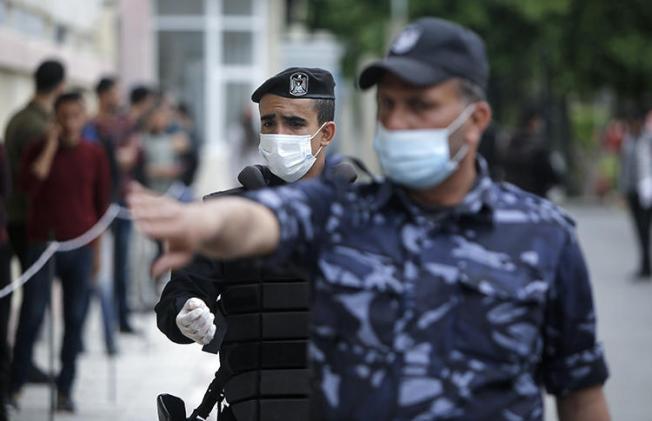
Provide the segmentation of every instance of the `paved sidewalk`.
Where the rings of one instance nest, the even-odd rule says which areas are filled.
[[[182,346],[171,343],[156,329],[154,316],[150,314],[134,317],[136,327],[143,330],[140,336],[120,336],[120,355],[110,361],[104,353],[100,325],[99,312],[96,307],[89,322],[89,333],[86,337],[87,352],[80,358],[75,394],[78,412],[75,416],[56,414],[56,420],[67,421],[148,421],[157,419],[155,399],[159,393],[170,393],[181,397],[186,401],[190,411],[198,404],[218,365],[217,356],[202,352],[199,345]],[[48,421],[49,390],[44,386],[27,387],[21,399],[21,411],[16,414],[16,421]],[[37,360],[44,368],[48,360],[46,340],[40,343],[37,352]]]
[[[652,349],[652,282],[634,282],[629,279],[636,262],[636,252],[632,229],[625,211],[618,207],[570,206],[569,211],[577,220],[580,240],[586,255],[593,278],[598,315],[600,337],[604,343],[612,375],[606,388],[613,419],[617,421],[652,421],[652,400],[649,395],[652,388],[652,365],[649,360]],[[217,357],[201,352],[198,345],[180,346],[171,343],[156,330],[153,315],[136,317],[137,326],[145,333],[140,337],[120,337],[121,354],[115,361],[117,377],[117,395],[114,401],[110,398],[110,366],[103,352],[98,311],[96,307],[89,322],[89,332],[86,338],[87,351],[80,363],[76,394],[79,413],[74,417],[57,416],[55,420],[104,421],[147,421],[156,419],[155,398],[158,393],[166,392],[178,395],[194,405],[198,403],[217,366]],[[23,409],[15,419],[19,421],[34,421],[47,420],[48,395],[45,388],[33,387],[26,390],[21,402]],[[48,361],[44,341],[38,347],[38,360],[43,366]],[[555,420],[554,407],[548,400],[547,420]]]
[[[580,239],[587,258],[594,285],[594,292],[597,308],[599,335],[604,344],[611,375],[606,387],[607,398],[611,409],[613,421],[652,421],[652,400],[650,395],[652,388],[652,364],[650,360],[652,353],[652,281],[632,281],[638,260],[633,229],[625,210],[613,207],[582,206],[570,208],[571,213],[577,218]]]

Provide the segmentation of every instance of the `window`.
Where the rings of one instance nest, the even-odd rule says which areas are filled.
[[[204,0],[158,0],[158,15],[204,15]]]
[[[13,11],[12,17],[13,27],[17,30],[28,35],[41,38],[46,36],[47,25],[43,16],[16,7]]]
[[[203,128],[205,120],[204,103],[204,93],[206,85],[204,62],[204,33],[197,31],[160,31],[158,35],[158,60],[159,76],[161,87],[165,93],[171,95],[175,100],[184,102],[190,105],[195,118],[196,127]]]
[[[8,19],[8,8],[7,1],[5,0],[0,0],[0,23],[5,23]]]
[[[244,82],[226,82],[225,87],[224,107],[225,113],[225,126],[227,129],[238,125],[246,107],[250,106],[250,97],[253,89],[250,83]]]
[[[223,64],[232,65],[248,65],[253,63],[253,34],[250,32],[243,32],[227,31],[223,33]]]
[[[232,15],[247,16],[253,14],[253,0],[223,0],[223,15]]]

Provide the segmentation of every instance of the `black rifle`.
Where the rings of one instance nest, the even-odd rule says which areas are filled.
[[[218,421],[236,421],[228,407],[224,407],[222,403],[224,399],[223,391],[224,385],[230,375],[226,370],[219,370],[215,373],[215,377],[208,387],[200,404],[187,419],[186,416],[186,409],[184,401],[180,398],[169,394],[160,394],[157,398],[157,403],[158,417],[159,421],[205,421],[216,404],[218,405]]]

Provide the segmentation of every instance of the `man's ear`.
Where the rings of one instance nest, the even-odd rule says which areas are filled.
[[[323,147],[328,146],[332,141],[335,135],[336,131],[336,126],[335,122],[331,121],[325,123],[321,130],[320,145]]]
[[[475,144],[479,143],[483,133],[489,125],[492,118],[492,111],[490,105],[485,101],[480,101],[475,104],[475,109],[469,119],[469,129],[467,133],[468,139]]]

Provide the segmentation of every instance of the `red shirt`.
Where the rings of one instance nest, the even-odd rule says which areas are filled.
[[[0,144],[0,245],[2,245],[8,240],[6,229],[7,216],[5,207],[10,188],[10,172],[5,156],[4,149],[4,145]]]
[[[97,145],[82,140],[74,147],[60,146],[54,157],[49,174],[45,179],[39,180],[32,171],[32,165],[40,154],[45,144],[43,139],[29,146],[22,158],[21,173],[21,186],[28,195],[30,205],[27,222],[28,240],[32,242],[47,241],[52,233],[56,241],[65,241],[81,235],[95,224],[107,209],[109,203],[110,179],[108,164],[104,151]]]

